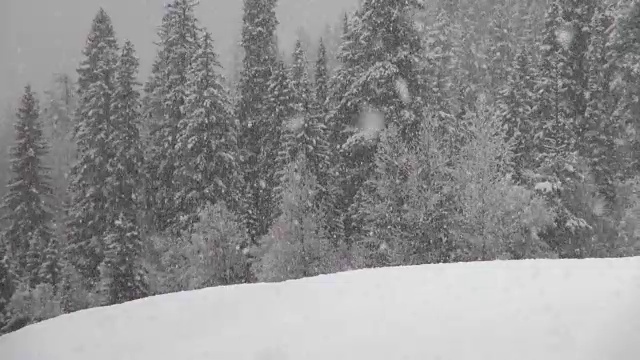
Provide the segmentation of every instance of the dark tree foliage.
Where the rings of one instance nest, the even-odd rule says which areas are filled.
[[[143,167],[143,155],[138,127],[140,118],[140,95],[137,89],[136,79],[138,67],[138,61],[135,55],[133,45],[126,41],[119,59],[115,76],[113,99],[111,107],[112,117],[112,130],[109,135],[109,143],[114,147],[108,165],[109,173],[105,181],[106,191],[109,195],[107,209],[110,213],[110,220],[106,227],[104,237],[105,251],[104,260],[100,267],[101,275],[101,290],[104,297],[103,302],[110,305],[141,298],[149,294],[145,270],[141,262],[144,248],[139,225],[140,203],[142,183],[141,171]]]
[[[274,190],[277,186],[273,165],[278,149],[279,134],[281,130],[280,124],[273,124],[274,114],[269,108],[273,102],[269,98],[274,96],[270,89],[273,85],[273,70],[277,68],[276,61],[277,47],[275,31],[278,24],[275,13],[276,0],[245,0],[242,33],[242,46],[244,50],[243,68],[239,85],[239,98],[236,108],[236,114],[240,122],[239,144],[242,154],[242,166],[244,177],[247,209],[245,216],[251,240],[255,245],[258,238],[265,234],[277,215],[273,214],[273,209],[278,208]]]
[[[76,119],[75,138],[77,146],[78,158],[71,170],[71,182],[70,186],[71,200],[68,217],[66,258],[78,270],[87,287],[92,288],[98,284],[100,276],[99,267],[104,258],[104,238],[109,222],[113,220],[109,217],[108,196],[105,187],[109,172],[109,162],[113,155],[113,146],[109,141],[112,130],[112,106],[116,64],[118,60],[117,45],[111,19],[102,8],[94,18],[83,54],[83,59],[78,69],[79,97]]]
[[[178,143],[178,127],[180,122],[184,120],[187,94],[188,71],[199,47],[199,33],[198,22],[194,14],[196,2],[192,0],[175,0],[167,5],[159,31],[158,52],[152,68],[152,73],[145,87],[144,112],[147,122],[144,127],[149,136],[146,167],[147,182],[146,189],[147,208],[151,215],[151,221],[154,229],[159,231],[172,230],[176,235],[180,229],[180,216],[175,194],[179,191],[175,175],[179,164],[187,159],[180,158]]]
[[[39,118],[40,112],[38,101],[30,86],[27,86],[17,112],[17,122],[15,126],[15,142],[11,150],[11,168],[13,176],[8,186],[8,192],[2,204],[5,213],[3,239],[7,246],[9,260],[17,275],[31,287],[46,279],[54,284],[57,279],[56,263],[57,259],[57,249],[50,225],[51,213],[47,203],[52,191],[50,184],[49,170],[42,162],[47,153],[48,147]]]

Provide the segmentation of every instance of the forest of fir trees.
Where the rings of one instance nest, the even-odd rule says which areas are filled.
[[[134,44],[119,39],[108,14],[101,8],[93,20],[75,76],[57,75],[42,99],[27,85],[15,109],[13,137],[7,157],[7,186],[2,191],[0,265],[0,334],[64,313],[119,303],[158,294],[215,286],[292,279],[368,267],[543,258],[623,257],[640,255],[640,29],[640,0],[482,0],[363,0],[357,11],[343,15],[339,49],[333,54],[326,45],[335,39],[318,39],[313,59],[307,55],[308,44],[299,39],[290,55],[278,49],[276,0],[245,0],[242,22],[242,65],[234,81],[226,80],[213,37],[197,19],[198,6],[195,0],[172,0],[158,28],[157,52],[150,75],[141,83]]]

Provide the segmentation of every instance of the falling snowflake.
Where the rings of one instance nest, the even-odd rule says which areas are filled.
[[[266,182],[263,180],[261,180],[260,179],[259,184],[262,189],[266,188]]]
[[[362,113],[359,122],[359,127],[362,134],[365,138],[373,138],[379,132],[384,129],[384,119],[383,114],[375,110],[370,109]]]
[[[565,24],[560,26],[555,32],[557,42],[564,48],[567,50],[569,49],[575,37],[575,33],[572,24]]]
[[[542,182],[535,185],[535,189],[536,191],[540,191],[544,193],[548,193],[552,191],[553,189],[553,184],[547,181],[543,182]]]
[[[409,92],[407,82],[402,78],[398,78],[395,83],[396,91],[401,100],[406,104],[407,104],[411,102],[411,97]]]
[[[303,117],[301,116],[300,116],[290,120],[287,125],[288,129],[291,131],[297,131],[303,127],[304,123],[305,122]]]

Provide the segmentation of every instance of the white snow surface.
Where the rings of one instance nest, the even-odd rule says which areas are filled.
[[[257,284],[215,288],[159,296],[110,307],[92,309],[58,317],[0,337],[0,360],[221,360],[446,360],[534,360],[613,360],[640,360],[640,258],[591,260],[537,260],[418,266],[355,271],[275,284]]]

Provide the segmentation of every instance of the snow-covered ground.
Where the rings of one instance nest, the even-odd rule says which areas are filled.
[[[208,289],[155,297],[107,308],[93,309],[59,317],[0,338],[0,360],[379,360],[465,360],[553,360],[640,360],[640,258],[598,260],[494,262],[427,266],[358,271],[276,284],[261,284]]]

